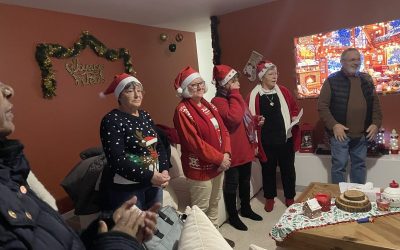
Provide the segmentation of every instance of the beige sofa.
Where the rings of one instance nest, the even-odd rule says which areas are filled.
[[[165,190],[163,199],[163,205],[170,205],[178,209],[179,211],[184,212],[187,206],[191,206],[190,202],[189,187],[186,178],[183,173],[182,169],[182,165],[180,159],[180,145],[175,146],[171,146],[171,163],[173,166],[170,171],[171,180],[169,186]],[[258,160],[253,162],[252,174],[251,179],[251,189],[250,194],[252,198],[262,187],[261,167]],[[227,220],[227,216],[223,196],[219,203],[219,213],[218,215],[219,225],[221,225]]]

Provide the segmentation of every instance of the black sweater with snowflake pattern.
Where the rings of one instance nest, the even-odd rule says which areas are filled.
[[[100,136],[104,151],[108,162],[114,175],[118,175],[128,180],[145,186],[149,185],[155,169],[160,172],[164,170],[168,170],[169,166],[167,156],[164,148],[156,132],[154,123],[147,111],[139,110],[139,116],[137,117],[119,110],[114,109],[103,117],[100,128]]]

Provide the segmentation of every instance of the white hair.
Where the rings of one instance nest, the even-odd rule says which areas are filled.
[[[187,87],[185,88],[184,88],[181,94],[178,94],[178,96],[182,98],[186,98],[187,99],[192,97],[192,95],[189,91],[189,88]],[[204,87],[204,93],[207,93],[208,89],[207,84],[205,84]]]

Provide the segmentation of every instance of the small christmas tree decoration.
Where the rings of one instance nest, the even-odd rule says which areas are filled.
[[[379,145],[385,145],[385,137],[384,139],[385,130],[384,128],[380,128],[379,130],[376,138],[378,146]]]
[[[377,147],[378,151],[383,154],[389,154],[389,150],[386,146],[385,141],[385,130],[384,128],[380,128],[376,137]]]
[[[397,154],[399,153],[398,144],[398,135],[395,129],[393,129],[391,134],[390,135],[390,148],[391,154]]]

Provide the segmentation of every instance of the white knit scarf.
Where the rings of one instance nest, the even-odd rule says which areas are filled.
[[[284,120],[285,130],[287,131],[286,136],[286,140],[292,137],[291,131],[290,130],[288,131],[291,121],[289,109],[286,100],[283,95],[278,85],[276,84],[273,90],[270,91],[273,93],[272,91],[275,90],[279,99],[281,107],[281,112]],[[265,94],[267,94],[268,91],[263,90],[261,84],[257,84],[253,89],[250,94],[249,104],[249,108],[252,115],[257,115],[255,109],[256,105],[255,100],[258,93],[261,96]]]

